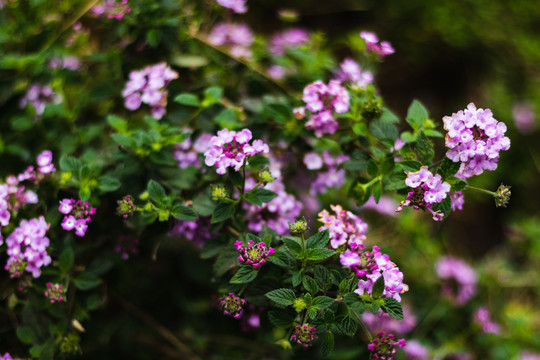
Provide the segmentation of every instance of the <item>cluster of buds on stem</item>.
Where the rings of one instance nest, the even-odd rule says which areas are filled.
[[[231,316],[237,319],[241,317],[244,311],[244,306],[246,301],[233,293],[229,293],[229,294],[221,299],[219,304],[221,309],[225,315]]]
[[[131,195],[127,195],[122,199],[117,201],[118,206],[117,209],[117,215],[122,216],[124,219],[129,217],[133,212],[136,208],[133,199]]]
[[[274,253],[274,248],[268,248],[264,242],[255,243],[253,240],[248,240],[247,247],[243,247],[244,241],[236,241],[235,244],[236,248],[241,254],[238,258],[239,262],[248,264],[253,266],[253,268],[257,268],[261,266],[266,262],[266,258]]]
[[[47,288],[44,294],[50,301],[51,304],[56,302],[60,302],[64,300],[65,289],[64,289],[62,284],[54,284],[50,282],[46,283]]]
[[[291,340],[305,347],[306,348],[310,346],[315,337],[316,328],[311,326],[308,323],[303,325],[297,325],[295,329],[294,333],[291,337]]]

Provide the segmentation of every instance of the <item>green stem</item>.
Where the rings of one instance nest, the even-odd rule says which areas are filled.
[[[363,183],[364,187],[368,187],[371,186],[377,182],[378,182],[382,180],[382,176],[380,175],[376,177],[372,179],[372,180],[365,184],[364,185]]]
[[[475,187],[468,185],[464,188],[467,189],[474,190],[488,194],[492,196],[496,196],[498,195],[494,192],[484,189]]]
[[[373,339],[372,336],[370,332],[367,328],[365,324],[356,311],[352,311],[353,314],[356,318],[360,325],[360,326],[366,335],[370,343],[374,340]]]
[[[304,272],[307,260],[306,261],[305,250],[305,240],[303,232],[300,236],[302,245],[302,272]]]

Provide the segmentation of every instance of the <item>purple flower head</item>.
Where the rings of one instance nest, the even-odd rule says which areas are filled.
[[[487,307],[481,307],[473,314],[473,321],[481,327],[484,333],[488,333],[499,334],[500,332],[500,326],[496,323],[492,321],[489,311]]]
[[[412,191],[409,192],[406,200],[402,201],[396,211],[401,211],[404,207],[413,206],[416,210],[420,209],[427,210],[432,213],[433,219],[437,221],[442,220],[443,214],[432,210],[432,206],[434,203],[438,203],[445,199],[450,190],[450,184],[441,181],[441,176],[438,174],[434,175],[429,171],[427,166],[422,166],[420,170],[416,172],[409,172],[405,181],[405,184],[410,187]]]
[[[198,136],[197,140],[193,144],[191,138],[187,138],[181,143],[175,144],[175,150],[173,154],[178,163],[179,168],[185,168],[189,166],[200,168],[202,164],[199,154],[203,153],[208,150],[210,144],[210,140],[213,135],[207,133],[203,133]]]
[[[404,348],[404,351],[407,357],[407,359],[414,360],[429,360],[429,350],[419,342],[415,340],[408,340]]]
[[[366,239],[366,233],[368,225],[361,219],[350,211],[346,211],[339,205],[330,205],[335,214],[331,215],[326,209],[322,211],[318,214],[319,218],[318,220],[324,224],[318,231],[329,230],[331,248],[336,249],[342,246],[346,249],[350,249],[354,250],[358,247],[361,246]],[[345,261],[351,261],[349,258]]]
[[[315,337],[316,328],[308,324],[302,325],[297,325],[294,332],[291,337],[291,340],[307,348],[311,345]]]
[[[533,107],[530,103],[526,102],[515,103],[512,109],[513,118],[517,129],[521,134],[526,135],[532,133],[536,128],[536,119],[535,112]]]
[[[68,56],[61,58],[55,57],[51,58],[48,64],[50,69],[59,69],[57,68],[73,70],[74,71],[79,69],[80,67],[80,61],[77,57],[73,56]]]
[[[448,256],[443,256],[436,262],[436,271],[439,277],[443,280],[442,291],[443,296],[447,297],[457,305],[463,305],[468,302],[471,297],[476,293],[477,276],[475,270],[465,263],[463,260]]]
[[[62,284],[55,283],[55,284],[48,282],[46,285],[47,289],[44,293],[45,297],[49,299],[51,304],[57,302],[61,302],[65,300],[64,295],[65,297],[65,289],[64,289]]]
[[[394,50],[389,42],[384,41],[379,43],[378,37],[373,33],[364,31],[360,33],[360,37],[365,40],[366,45],[366,49],[368,53],[372,53],[376,55],[380,58],[394,53]]]
[[[57,171],[52,163],[52,152],[48,150],[46,150],[39,154],[37,158],[38,170],[41,174],[48,174],[52,172]]]
[[[0,360],[20,360],[16,358],[15,359],[11,357],[11,355],[10,354],[6,352],[3,356],[0,353]],[[1,9],[1,5],[0,7]]]
[[[302,29],[298,28],[293,28],[276,34],[272,37],[270,41],[269,50],[272,54],[276,56],[281,56],[285,54],[286,49],[292,49],[296,48],[301,45],[306,43],[310,40],[310,36],[308,32]]]
[[[395,335],[391,334],[386,335],[385,332],[380,331],[377,335],[368,346],[368,350],[372,353],[372,357],[375,359],[388,360],[393,360],[394,356],[397,352],[397,347],[403,348],[405,345],[405,340],[403,339],[395,340]]]
[[[240,24],[220,23],[215,25],[208,36],[208,41],[212,44],[218,46],[225,46],[229,48],[231,54],[236,57],[246,58],[250,58],[252,55],[250,48],[254,40],[254,36],[249,27],[245,24]]]
[[[95,5],[91,10],[93,14],[100,16],[104,15],[109,19],[115,19],[119,20],[123,18],[125,14],[129,13],[133,10],[128,6],[128,0],[102,0],[99,4]]]
[[[343,155],[332,156],[325,150],[321,156],[313,152],[308,153],[304,158],[304,162],[309,170],[318,170],[324,167],[326,171],[321,171],[317,172],[317,178],[311,182],[310,189],[310,194],[314,196],[320,193],[325,193],[330,188],[339,188],[345,183],[345,169],[338,169],[338,166],[343,162],[349,159],[347,156]]]
[[[305,87],[303,93],[303,100],[306,104],[306,108],[312,112],[311,118],[305,125],[307,129],[314,129],[316,137],[320,137],[326,133],[333,133],[338,129],[338,124],[333,116],[333,112],[340,113],[344,113],[348,111],[349,107],[349,95],[346,89],[340,85],[339,80],[331,80],[327,86],[321,81],[317,81]]]
[[[446,156],[454,162],[462,162],[456,176],[465,179],[469,178],[475,175],[479,175],[485,170],[491,171],[496,169],[500,151],[508,150],[510,146],[510,142],[509,138],[504,136],[507,129],[505,124],[496,120],[489,109],[477,109],[473,103],[470,103],[465,110],[461,110],[451,116],[443,117],[444,127],[447,132],[445,142],[448,149]]]
[[[381,196],[378,203],[376,203],[374,198],[370,197],[368,201],[362,205],[361,209],[367,209],[372,210],[384,215],[394,216],[396,215],[395,211],[397,204],[391,197]]]
[[[226,296],[222,297],[219,303],[220,308],[225,315],[231,316],[237,319],[241,317],[244,311],[244,306],[246,303],[245,299],[240,298],[233,293],[230,293]]]
[[[373,74],[371,72],[364,70],[353,60],[347,57],[340,65],[336,75],[337,80],[341,81],[345,83],[350,83],[362,88],[364,88],[368,85],[373,82],[374,78]]]
[[[37,84],[33,84],[29,86],[29,87],[25,95],[20,99],[19,105],[22,109],[28,105],[34,108],[37,115],[42,115],[47,105],[61,103],[62,99],[61,95],[55,93],[51,87],[47,85]]]
[[[163,62],[145,67],[141,70],[135,70],[131,72],[123,90],[122,95],[125,99],[125,107],[130,110],[135,110],[139,108],[142,102],[152,107],[152,116],[156,119],[160,120],[165,113],[165,108],[167,104],[167,96],[168,92],[164,89],[172,80],[178,78],[178,74]]]
[[[451,210],[454,211],[458,210],[462,210],[464,203],[464,197],[461,191],[457,191],[453,192],[449,192],[449,193],[451,200]]]
[[[240,256],[238,257],[238,261],[252,266],[256,269],[263,265],[268,257],[274,253],[274,249],[266,246],[265,242],[260,242],[256,243],[252,240],[248,240],[247,246],[243,247],[244,241],[236,241],[235,244],[236,249],[240,252]]]
[[[176,220],[172,229],[167,235],[171,237],[184,238],[194,243],[201,249],[205,242],[213,238],[214,236],[210,231],[210,219],[206,217],[199,217],[192,221],[180,220]]]
[[[230,8],[233,12],[238,13],[245,13],[247,10],[246,3],[245,5],[246,0],[216,0],[218,4],[226,8]]]
[[[287,69],[282,66],[273,64],[267,68],[267,73],[273,78],[278,80],[286,76],[287,74]]]
[[[251,144],[249,143],[252,138],[252,132],[248,129],[244,129],[238,132],[229,130],[225,128],[217,133],[210,141],[210,148],[204,153],[206,166],[217,166],[216,172],[221,175],[225,174],[228,167],[233,167],[235,171],[239,171],[243,165],[248,164],[247,159],[251,156],[261,153],[269,153],[269,146],[260,140],[254,140]]]
[[[91,216],[96,212],[95,208],[89,206],[89,204],[80,200],[75,201],[74,199],[62,199],[60,203],[59,211],[65,215],[61,225],[64,230],[69,231],[75,229],[75,234],[78,236],[83,237],[87,230],[89,221],[91,221]]]
[[[533,353],[529,351],[522,351],[520,355],[519,360],[540,360],[540,353]]]

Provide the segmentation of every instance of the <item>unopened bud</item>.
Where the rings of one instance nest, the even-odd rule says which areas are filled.
[[[211,194],[213,200],[219,200],[224,198],[227,197],[227,193],[225,187],[218,185],[212,185]]]
[[[258,175],[261,182],[265,184],[270,183],[276,180],[276,177],[273,177],[269,170],[268,169],[264,169],[260,171]]]
[[[303,219],[297,219],[294,223],[290,223],[289,221],[289,226],[291,233],[300,233],[300,234],[308,230],[308,224],[305,218],[301,218]]]
[[[508,204],[510,200],[511,193],[510,188],[512,187],[501,184],[498,189],[497,189],[495,197],[494,195],[495,202],[497,207],[506,207]]]

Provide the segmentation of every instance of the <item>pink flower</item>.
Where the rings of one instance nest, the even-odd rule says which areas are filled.
[[[245,4],[246,0],[216,0],[218,4],[219,4],[224,7],[228,8],[232,10],[236,13],[244,13],[248,10]]]
[[[360,33],[360,37],[365,40],[367,52],[372,53],[376,55],[381,58],[394,53],[394,50],[389,42],[385,41],[379,43],[378,37],[373,33],[364,31]]]

